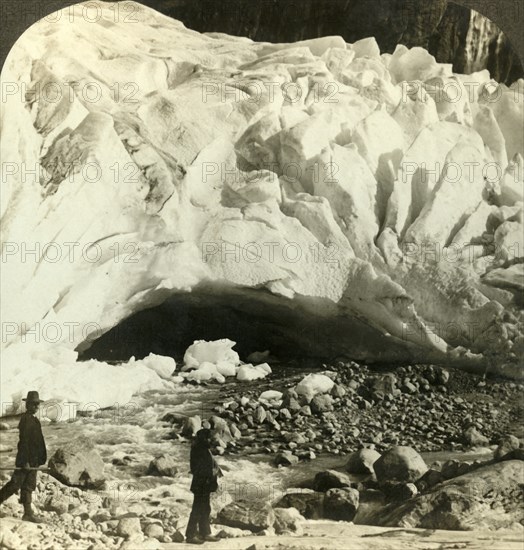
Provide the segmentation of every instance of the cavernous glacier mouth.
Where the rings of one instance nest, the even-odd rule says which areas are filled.
[[[201,34],[144,6],[133,25],[114,16],[113,3],[103,3],[96,22],[81,16],[84,3],[71,8],[74,17],[43,19],[26,31],[13,47],[2,70],[1,143],[3,174],[0,213],[2,217],[2,402],[17,404],[29,384],[51,398],[87,400],[90,390],[104,407],[116,401],[111,389],[119,387],[121,403],[135,391],[160,388],[166,381],[146,365],[116,366],[92,359],[79,365],[78,354],[110,353],[110,333],[137,319],[151,322],[153,312],[164,315],[162,331],[166,355],[175,354],[173,340],[186,347],[191,339],[234,337],[244,354],[252,347],[267,347],[283,355],[344,356],[368,362],[432,362],[519,378],[524,341],[522,326],[523,250],[523,81],[498,85],[486,70],[467,75],[455,74],[422,48],[398,46],[393,54],[382,54],[372,37],[348,45],[339,35],[279,45],[215,33]],[[103,375],[107,388],[96,384]]]

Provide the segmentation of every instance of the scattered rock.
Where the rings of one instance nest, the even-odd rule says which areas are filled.
[[[171,535],[171,540],[176,543],[180,543],[184,542],[185,538],[182,532],[178,530]]]
[[[101,487],[104,482],[104,464],[92,441],[85,437],[80,437],[65,444],[56,451],[49,461],[50,474],[61,482],[67,485],[93,489]]]
[[[261,406],[260,406],[256,408],[255,419],[258,424],[260,424],[264,423],[267,417],[267,415],[265,409]]]
[[[296,508],[302,516],[303,516],[307,519],[320,519],[324,517],[324,493],[318,492],[308,489],[290,489],[275,506],[275,508]]]
[[[278,466],[289,466],[298,463],[299,459],[298,457],[294,455],[289,451],[284,451],[277,454],[273,463]]]
[[[272,401],[278,401],[282,400],[283,396],[283,393],[279,391],[273,390],[267,390],[260,394],[259,399],[260,400],[271,402]]]
[[[482,447],[489,446],[489,439],[481,433],[473,426],[469,427],[464,433],[463,437],[466,444],[472,447]]]
[[[102,523],[111,520],[111,517],[110,513],[106,510],[101,510],[93,515],[91,518],[93,522],[98,523]]]
[[[309,405],[305,405],[301,407],[300,412],[303,416],[311,416],[312,412],[310,407]]]
[[[324,510],[325,518],[340,521],[352,521],[356,514],[359,504],[359,493],[356,489],[350,488],[344,488],[342,489],[331,489],[326,492],[324,503]]]
[[[386,503],[385,495],[382,491],[375,489],[363,489],[359,491],[359,504],[356,515],[353,521],[355,524],[370,525],[373,523],[372,519],[377,509],[383,507]]]
[[[404,482],[415,482],[429,469],[420,455],[420,454],[410,447],[404,446],[396,446],[387,451],[374,463],[373,467],[379,482],[391,481]]]
[[[264,501],[239,499],[222,508],[217,516],[216,523],[232,527],[249,530],[256,533],[272,526],[275,519],[274,511],[270,504]]]
[[[510,452],[520,448],[520,442],[518,438],[512,435],[506,435],[500,440],[497,448],[494,453],[495,460],[499,460],[501,459]]]
[[[345,469],[350,473],[359,474],[374,474],[374,470],[373,465],[382,455],[373,449],[366,448],[362,448],[350,455]]]
[[[187,437],[194,437],[198,431],[202,428],[202,422],[201,417],[197,415],[192,417],[187,417],[184,422],[181,432],[181,435]]]
[[[398,380],[394,374],[389,373],[382,376],[376,379],[373,384],[373,391],[380,394],[385,395],[392,395],[397,389],[396,385]]]
[[[288,432],[283,435],[283,436],[286,442],[293,442],[297,444],[297,445],[301,445],[307,442],[308,440],[305,436],[305,435],[299,432]]]
[[[347,393],[347,391],[342,384],[335,384],[332,389],[331,391],[331,395],[336,398],[340,398],[344,397]]]
[[[310,405],[311,412],[318,414],[334,410],[333,401],[333,397],[328,394],[319,394],[312,398]]]
[[[401,387],[401,391],[404,393],[415,394],[417,391],[417,387],[413,384],[408,381],[403,383]]]
[[[227,445],[233,438],[230,428],[226,420],[218,416],[214,415],[209,419],[211,428],[213,431],[213,438],[216,440],[220,440]]]
[[[335,488],[351,487],[351,480],[346,474],[333,470],[327,470],[316,474],[313,484],[313,490],[321,492],[325,492],[330,489]]]
[[[174,477],[178,471],[176,464],[173,458],[169,455],[164,454],[155,458],[155,459],[151,461],[147,470],[146,475]]]
[[[242,435],[240,430],[239,429],[236,425],[237,424],[232,423],[230,426],[230,430],[231,434],[234,439],[240,439]]]
[[[252,535],[251,531],[226,526],[222,526],[221,530],[215,535],[219,538],[235,538]]]
[[[121,518],[118,522],[116,531],[119,536],[129,539],[137,535],[142,535],[142,531],[139,518],[135,517],[124,517],[126,518]]]
[[[452,459],[447,461],[442,465],[441,474],[445,479],[449,479],[463,475],[469,472],[471,469],[472,463],[465,461],[460,461]]]
[[[438,484],[446,480],[441,471],[430,468],[426,472],[416,483],[418,490],[422,492],[433,487]]]
[[[444,369],[438,369],[436,376],[436,380],[438,384],[445,385],[449,382],[450,376],[450,372]]]
[[[56,494],[50,496],[46,501],[44,507],[45,510],[55,512],[61,515],[67,513],[69,509],[69,503],[67,497],[61,494]]]
[[[10,429],[10,425],[4,422],[0,422],[0,431],[6,431]]]
[[[412,483],[385,482],[385,483],[381,485],[381,489],[389,502],[402,502],[407,500],[413,497],[418,493],[418,489],[416,485]]]
[[[283,408],[287,408],[291,413],[296,413],[296,412],[301,410],[302,407],[299,402],[298,399],[292,397],[287,401],[284,400],[282,406]]]
[[[158,523],[151,523],[147,525],[146,525],[144,529],[143,528],[144,533],[147,537],[154,538],[160,540],[164,535],[164,530],[162,526]]]

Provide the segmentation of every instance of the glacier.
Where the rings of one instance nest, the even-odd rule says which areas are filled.
[[[1,231],[2,402],[16,409],[29,384],[46,398],[109,405],[129,399],[133,392],[162,387],[166,382],[149,363],[113,365],[99,361],[80,362],[78,355],[96,339],[138,311],[155,306],[176,295],[209,289],[246,297],[244,307],[255,318],[260,304],[273,308],[275,320],[297,313],[335,331],[329,347],[313,339],[322,356],[345,354],[365,361],[430,362],[521,378],[524,335],[522,325],[523,255],[524,81],[508,86],[492,81],[487,70],[460,76],[421,48],[399,45],[393,54],[381,54],[374,37],[347,44],[340,35],[277,45],[218,33],[199,33],[170,18],[134,2],[135,18],[118,17],[118,3],[85,2],[40,20],[22,35],[11,50],[1,73],[2,96],[0,145],[2,158]],[[102,377],[119,388],[117,397],[99,383]],[[282,329],[284,336],[300,331],[291,325]]]

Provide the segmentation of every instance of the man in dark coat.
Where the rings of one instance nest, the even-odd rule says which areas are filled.
[[[211,508],[210,503],[210,494],[218,489],[218,478],[222,473],[211,453],[211,429],[200,429],[196,435],[196,440],[192,447],[190,457],[190,465],[193,478],[190,490],[194,493],[194,500],[186,532],[186,542],[194,544],[202,544],[206,541],[212,542],[220,540],[215,537],[211,536],[210,519]]]
[[[19,469],[15,470],[10,481],[0,489],[0,504],[20,490],[21,492],[20,501],[24,507],[23,520],[40,523],[41,519],[34,514],[32,507],[32,492],[36,490],[37,470],[28,468],[36,468],[46,463],[47,457],[45,443],[40,422],[35,415],[41,402],[37,391],[29,391],[26,400],[26,412],[22,414],[19,424],[19,439],[15,465]]]

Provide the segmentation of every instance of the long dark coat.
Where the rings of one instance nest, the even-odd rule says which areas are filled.
[[[218,467],[208,447],[200,442],[197,441],[191,448],[190,461],[190,467],[193,478],[190,490],[195,494],[204,494],[214,492],[218,489],[217,473]]]
[[[35,416],[27,412],[22,414],[19,424],[19,435],[18,450],[15,463],[16,467],[21,467],[27,464],[32,467],[37,467],[46,463],[47,457],[46,448],[40,422]]]

